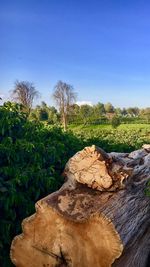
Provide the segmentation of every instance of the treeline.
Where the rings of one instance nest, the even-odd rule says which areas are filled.
[[[120,108],[116,108],[110,103],[105,104],[98,102],[97,104],[92,106],[87,104],[79,106],[80,105],[75,104],[71,105],[69,110],[68,119],[68,123],[71,124],[85,124],[83,125],[92,124],[106,124],[113,123],[114,119],[118,118],[120,123],[150,123],[150,108],[140,109],[138,107]],[[31,120],[44,121],[48,123],[49,124],[56,124],[56,125],[61,123],[61,112],[60,112],[53,106],[49,106],[44,102],[42,102],[41,105],[37,105],[34,109],[32,109],[30,114],[29,117]]]
[[[112,124],[112,126],[117,127],[121,123],[150,123],[150,107],[143,109],[139,109],[138,107],[120,108],[116,108],[110,103],[104,104],[100,102],[94,105],[76,105],[77,95],[74,90],[73,86],[62,81],[58,81],[54,88],[52,96],[50,96],[54,101],[57,108],[48,106],[44,101],[33,109],[33,100],[41,95],[39,93],[36,89],[33,84],[27,81],[16,81],[14,88],[12,92],[12,100],[22,105],[24,111],[28,116],[30,120],[40,121],[44,121],[49,124],[53,124],[57,125],[59,124],[63,125],[65,132],[68,124],[85,124],[83,125],[92,124]]]

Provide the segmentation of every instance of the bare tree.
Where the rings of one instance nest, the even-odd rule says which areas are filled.
[[[76,100],[76,92],[75,94],[73,86],[70,85],[61,81],[58,81],[55,87],[54,86],[54,91],[53,96],[56,103],[59,109],[61,116],[62,121],[64,128],[65,132],[67,128],[68,117],[70,110],[71,106]]]
[[[15,84],[15,86],[12,92],[12,96],[14,100],[24,105],[24,106],[29,113],[30,113],[32,107],[33,101],[34,99],[39,97],[39,92],[35,89],[34,84],[27,81],[16,81]]]

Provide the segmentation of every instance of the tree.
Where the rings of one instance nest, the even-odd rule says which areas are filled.
[[[41,103],[41,107],[43,108],[47,108],[47,104],[43,101]]]
[[[113,128],[117,128],[119,126],[121,122],[120,123],[120,118],[116,115],[112,118],[111,123],[111,124]]]
[[[98,118],[104,115],[105,113],[105,111],[104,104],[99,102],[97,104],[93,106],[93,109],[95,114]]]
[[[123,108],[122,111],[122,115],[125,116],[128,114],[126,108]]]
[[[76,123],[80,122],[80,106],[75,103],[76,104],[74,104],[70,106],[69,119],[68,118],[69,123]]]
[[[105,114],[105,111],[104,104],[100,102],[98,102],[96,106],[99,112],[100,117],[101,116]]]
[[[122,112],[121,108],[115,108],[115,114],[119,116],[123,115],[122,114]]]
[[[48,115],[49,115],[47,110],[43,108],[44,109],[40,108],[42,109],[39,109],[38,114],[39,120],[42,121],[48,121]]]
[[[55,125],[59,123],[59,115],[56,108],[53,106],[47,106],[47,104],[43,101],[42,100],[41,105],[37,105],[35,108],[31,110],[29,118],[31,120],[40,121],[44,121],[48,123],[49,124],[55,124]]]
[[[147,123],[149,123],[150,121],[150,108],[148,107],[146,108],[141,110],[140,112],[140,116],[145,119],[146,119]]]
[[[63,124],[64,130],[65,131],[66,131],[68,122],[68,118],[70,110],[72,104],[75,103],[76,99],[76,92],[75,94],[73,86],[70,85],[64,82],[60,81],[59,80],[54,88],[54,90],[53,97],[59,109],[59,111],[61,115],[61,119]]]
[[[15,84],[15,86],[12,92],[12,96],[15,101],[24,105],[25,109],[29,114],[30,112],[32,107],[33,101],[35,98],[39,97],[39,93],[35,88],[33,84],[27,81],[16,81]]]
[[[139,114],[139,108],[135,107],[129,107],[127,110],[128,114],[132,117],[138,116]]]
[[[86,105],[81,105],[80,110],[80,115],[81,119],[84,124],[85,125],[90,122],[91,122],[92,118],[90,117],[92,117],[93,109],[90,105],[84,104]]]
[[[53,106],[49,107],[51,106],[47,107],[48,117],[48,123],[51,124],[55,124],[55,125],[59,123],[60,119],[58,118],[60,117],[58,113],[56,108]]]
[[[114,109],[113,105],[109,102],[104,105],[104,106],[106,113],[114,113]]]

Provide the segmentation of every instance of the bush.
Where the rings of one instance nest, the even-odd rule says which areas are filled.
[[[114,116],[111,121],[111,124],[113,128],[116,128],[120,125],[121,121],[120,123],[120,118],[118,116]]]
[[[10,245],[13,238],[16,235],[21,231],[21,222],[23,218],[27,217],[34,212],[34,205],[37,200],[58,189],[63,182],[61,174],[66,162],[74,153],[82,148],[82,142],[71,133],[63,133],[60,128],[52,128],[44,126],[42,123],[28,121],[26,115],[22,110],[22,106],[9,102],[0,107],[0,200],[1,220],[0,233],[1,237],[0,246],[0,258],[1,266],[7,267],[12,266],[9,257]]]

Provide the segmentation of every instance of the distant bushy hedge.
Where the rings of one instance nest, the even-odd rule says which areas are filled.
[[[63,169],[66,162],[74,153],[82,148],[82,143],[73,134],[65,133],[59,128],[51,128],[40,123],[28,121],[26,114],[22,112],[22,107],[20,105],[9,102],[0,107],[0,212],[1,216],[0,225],[0,258],[1,266],[6,267],[12,266],[9,256],[10,245],[13,237],[21,231],[21,221],[34,212],[34,205],[37,200],[58,189],[63,182],[61,175]]]

